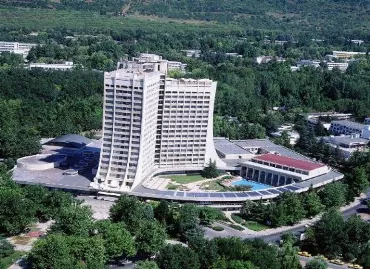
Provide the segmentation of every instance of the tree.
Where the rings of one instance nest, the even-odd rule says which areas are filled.
[[[280,260],[278,259],[279,255],[279,248],[274,244],[270,245],[266,243],[261,239],[252,239],[254,240],[245,241],[245,243],[249,246],[250,250],[250,251],[247,252],[247,258],[255,265],[259,268],[280,269]]]
[[[319,194],[320,198],[321,198],[322,204],[326,206],[326,208],[335,207],[340,207],[346,204],[346,200],[347,186],[342,183],[338,182],[336,183],[330,184],[325,187]]]
[[[144,260],[146,261],[140,261],[137,263],[136,264],[136,268],[139,269],[159,269],[158,264],[157,266],[156,262],[152,261]]]
[[[301,130],[299,130],[300,137],[298,141],[297,142],[296,146],[300,148],[306,152],[310,152],[314,145],[317,143],[315,137],[314,133],[307,125],[303,125]]]
[[[313,217],[320,213],[323,209],[324,207],[321,202],[319,195],[315,192],[311,190],[312,191],[309,190],[303,197],[302,204],[304,209],[306,213],[306,217]]]
[[[281,269],[300,269],[303,267],[301,267],[297,253],[297,250],[295,249],[290,241],[288,241],[283,243],[283,246],[281,251],[280,256]]]
[[[210,241],[204,238],[203,234],[201,237],[190,237],[188,242],[188,246],[198,254],[201,269],[206,269],[211,268],[214,263],[216,262],[218,257],[217,248],[215,241]]]
[[[86,206],[75,205],[74,207],[73,205],[63,209],[56,218],[54,224],[50,228],[51,232],[56,233],[62,233],[66,235],[88,236],[92,230],[93,227],[92,212],[90,207]]]
[[[147,220],[153,221],[154,219],[154,212],[153,207],[149,204],[144,204],[142,210],[143,217],[146,221]]]
[[[318,136],[324,136],[328,135],[328,131],[325,128],[321,121],[319,120],[316,124],[314,128],[315,135]]]
[[[30,200],[26,199],[22,191],[18,188],[14,189],[4,188],[0,188],[0,234],[9,234],[13,235],[22,232],[26,227],[32,221],[34,214],[35,210],[35,206]]]
[[[129,232],[125,229],[123,223],[113,223],[108,220],[99,220],[94,225],[96,234],[101,236],[104,241],[105,253],[108,259],[114,259],[122,256],[125,257],[130,257],[136,254],[135,243],[133,238]]]
[[[228,269],[259,269],[255,266],[249,261],[248,261],[233,260],[228,263]]]
[[[213,163],[211,159],[210,159],[208,164],[203,170],[201,174],[203,177],[208,178],[217,178],[219,175],[220,174],[217,168],[216,161],[213,161]]]
[[[157,252],[164,246],[166,238],[166,233],[164,229],[159,222],[155,221],[145,221],[140,227],[138,231],[135,239],[138,251],[148,256],[155,254]]]
[[[346,176],[346,180],[345,181],[348,186],[348,190],[349,194],[353,197],[357,197],[358,196],[367,188],[369,184],[365,168],[362,165],[361,167],[357,167],[353,169],[352,173]]]
[[[242,260],[246,259],[250,249],[248,245],[243,242],[240,238],[233,237],[230,237],[226,238],[216,238],[212,240],[216,243],[218,254],[219,256],[223,256],[224,257],[228,260]]]
[[[370,268],[370,243],[368,243],[363,250],[359,257],[358,256],[357,262],[365,268],[367,269]]]
[[[102,238],[96,236],[94,237],[68,236],[68,242],[71,256],[73,257],[75,265],[76,264],[82,263],[86,269],[105,269],[106,258],[105,253],[104,242]]]
[[[346,260],[351,261],[356,258],[360,256],[361,252],[364,250],[370,239],[370,224],[364,221],[358,216],[354,215],[349,218],[345,223],[344,228],[345,235],[345,239],[340,242],[341,247],[342,245],[343,256]]]
[[[140,224],[143,218],[143,204],[135,197],[126,195],[122,195],[110,209],[110,219],[114,222],[124,222],[128,230],[133,234],[140,228]]]
[[[60,213],[60,212],[74,204],[77,205],[81,204],[83,202],[73,198],[73,196],[69,193],[64,192],[60,191],[49,191],[43,203],[44,208],[43,217],[46,219],[51,219],[51,218],[55,219]]]
[[[318,248],[315,235],[314,227],[309,227],[305,230],[305,234],[304,232],[305,237],[303,241],[301,241],[301,248],[311,253],[318,253]]]
[[[345,224],[342,215],[338,211],[332,208],[326,212],[318,222],[314,228],[315,241],[316,241],[319,252],[330,257],[334,257],[338,256],[342,254],[342,248],[340,243],[347,239],[346,238],[344,226]]]
[[[243,204],[241,208],[240,213],[245,219],[250,219],[253,214],[254,208],[256,207],[256,203],[255,202],[250,200],[246,200]]]
[[[43,220],[47,220],[49,219],[49,215],[47,214],[48,208],[49,205],[45,203],[48,195],[49,195],[49,193],[46,188],[40,185],[28,185],[24,187],[24,189],[25,197],[34,203],[36,212],[35,214],[38,219]]]
[[[328,268],[328,264],[323,260],[319,258],[315,258],[315,259],[309,261],[304,268],[307,269],[326,269]]]
[[[156,262],[161,269],[199,269],[200,267],[199,258],[197,254],[192,249],[178,245],[166,245],[159,253],[156,258]]]
[[[161,223],[165,225],[167,222],[171,211],[169,202],[165,200],[161,200],[157,207],[154,210],[154,214],[156,219]]]
[[[14,246],[8,241],[4,238],[0,238],[0,259],[8,256],[14,253]]]
[[[270,210],[269,214],[271,221],[274,226],[290,225],[294,225],[304,217],[305,213],[304,209],[302,205],[300,197],[295,193],[290,193],[286,192],[281,194],[278,199],[275,205],[271,206],[271,210]]]
[[[208,225],[214,222],[214,220],[222,218],[224,218],[223,212],[222,211],[218,209],[205,206],[199,209],[199,215],[200,223],[206,225]]]
[[[186,232],[189,230],[196,229],[199,223],[198,219],[199,211],[199,210],[195,205],[191,204],[186,204],[182,205],[179,211],[178,223],[179,229],[178,229],[181,235],[185,240],[186,238]]]
[[[69,246],[66,237],[58,234],[50,235],[46,237],[37,241],[34,245],[29,255],[29,259],[34,269],[64,269],[73,268],[74,262],[73,258],[70,254]]]

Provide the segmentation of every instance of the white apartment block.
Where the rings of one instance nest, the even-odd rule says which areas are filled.
[[[37,63],[33,63],[29,64],[29,69],[33,69],[38,68],[46,70],[55,70],[66,71],[72,69],[73,69],[74,65],[73,62],[65,62],[63,63],[55,64]]]
[[[24,57],[26,57],[31,49],[32,47],[36,47],[38,45],[36,44],[27,43],[11,42],[6,42],[0,41],[0,53],[5,52],[20,54]]]
[[[135,62],[149,64],[160,64],[161,67],[162,65],[162,73],[164,65],[166,69],[165,72],[166,74],[168,70],[178,70],[185,71],[187,64],[182,63],[177,61],[169,61],[162,58],[163,57],[155,54],[144,53],[141,53],[138,57],[134,57],[132,60]]]
[[[158,58],[156,64],[151,57],[151,63],[146,63],[142,60],[135,62],[126,62],[120,65],[122,68],[104,75],[105,94],[104,98],[103,141],[100,162],[95,181],[104,190],[129,191],[143,180],[151,177],[156,173],[163,171],[201,170],[210,158],[218,159],[213,144],[213,106],[217,83],[210,80],[176,79],[166,78],[166,65]]]
[[[332,57],[339,59],[348,59],[353,58],[357,56],[363,56],[367,53],[363,52],[359,52],[343,51],[333,51]]]
[[[347,62],[326,62],[327,69],[330,71],[334,69],[334,68],[338,68],[339,70],[343,72],[346,71],[349,65],[349,63]]]

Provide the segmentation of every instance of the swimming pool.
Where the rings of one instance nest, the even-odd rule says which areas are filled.
[[[247,185],[251,186],[251,190],[261,190],[273,187],[269,185],[268,185],[253,181],[244,179],[240,179],[242,180],[235,181],[230,184],[233,186],[240,186]]]

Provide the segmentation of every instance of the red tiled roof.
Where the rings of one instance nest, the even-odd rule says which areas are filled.
[[[294,168],[306,171],[310,171],[324,166],[324,165],[317,163],[306,161],[296,159],[275,154],[265,154],[252,158],[254,159],[269,162],[271,163]]]

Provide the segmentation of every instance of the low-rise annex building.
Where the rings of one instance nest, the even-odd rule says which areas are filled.
[[[32,48],[37,46],[37,44],[27,43],[12,42],[0,41],[0,53],[3,52],[7,52],[22,55],[25,59],[31,49]]]
[[[45,70],[54,70],[65,71],[70,70],[74,68],[74,63],[72,62],[67,61],[63,63],[46,64],[48,63],[30,63],[29,65],[29,69],[34,69],[39,68]]]

